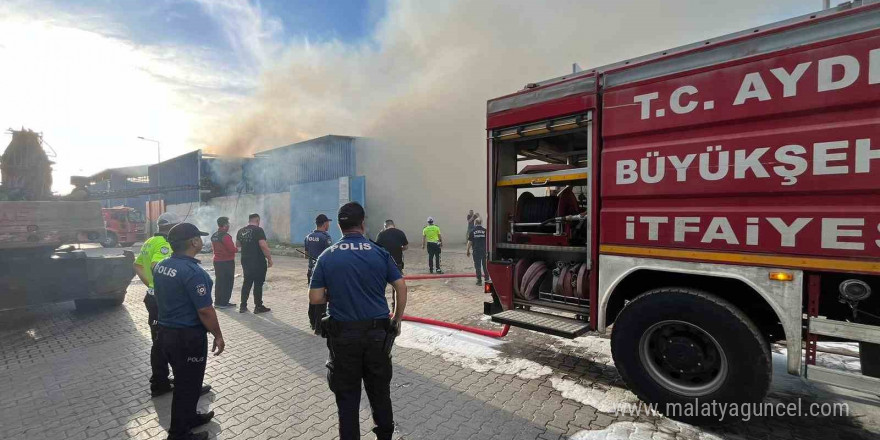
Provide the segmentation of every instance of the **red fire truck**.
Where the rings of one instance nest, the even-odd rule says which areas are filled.
[[[614,362],[628,386],[644,401],[679,405],[710,401],[755,403],[766,395],[772,376],[770,343],[779,342],[787,348],[787,372],[813,381],[880,394],[880,293],[880,244],[880,3],[856,2],[817,13],[525,86],[524,90],[487,101],[489,242],[492,302],[484,306],[493,321],[565,337],[610,330]],[[859,341],[863,374],[833,370],[816,364],[818,339]]]
[[[120,244],[124,247],[130,247],[136,242],[140,242],[145,240],[146,221],[142,213],[130,207],[118,206],[120,207],[102,208],[106,232],[106,237],[102,243],[103,247],[115,247]]]

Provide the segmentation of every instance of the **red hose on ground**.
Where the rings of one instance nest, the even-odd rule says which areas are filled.
[[[509,330],[509,325],[506,323],[500,331],[493,331],[475,327],[464,326],[464,325],[452,323],[426,318],[404,315],[402,320],[421,323],[449,328],[464,331],[489,337],[500,338],[506,336]]]
[[[406,280],[422,280],[433,279],[456,278],[475,277],[475,274],[472,273],[468,274],[424,274],[408,275],[403,278]]]
[[[404,315],[402,320],[444,327],[476,334],[489,337],[498,338],[506,336],[509,330],[509,325],[505,324],[501,331],[493,331],[480,328],[426,318]],[[403,277],[406,280],[421,280],[434,279],[455,278],[474,277],[474,274],[418,274]]]

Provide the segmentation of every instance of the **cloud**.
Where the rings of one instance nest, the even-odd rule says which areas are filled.
[[[735,3],[725,1],[611,2],[560,0],[551,3],[490,0],[481,1],[413,2],[389,0],[371,38],[352,43],[337,41],[284,40],[284,24],[258,3],[244,0],[195,0],[221,30],[233,52],[222,52],[217,48],[133,42],[130,28],[101,13],[65,14],[44,0],[6,2],[0,6],[0,56],[8,67],[0,71],[0,124],[40,129],[59,152],[57,168],[68,174],[93,172],[107,167],[151,163],[156,155],[152,145],[137,142],[138,135],[162,139],[163,158],[206,146],[240,155],[329,133],[369,136],[379,139],[373,159],[389,154],[405,165],[392,171],[400,179],[425,179],[439,184],[452,178],[459,183],[448,190],[476,194],[484,184],[485,100],[517,90],[526,83],[567,73],[572,63],[595,66],[795,15],[810,8],[795,0],[767,3],[751,0]],[[443,209],[446,194],[422,194]],[[480,206],[484,197],[469,196],[465,202]]]
[[[69,175],[90,174],[109,167],[154,163],[156,159],[156,145],[137,141],[138,135],[162,140],[162,157],[168,158],[200,146],[191,128],[211,121],[217,107],[234,107],[241,98],[251,93],[257,84],[255,76],[240,74],[226,64],[217,61],[213,52],[206,48],[140,44],[125,38],[125,29],[107,17],[72,15],[56,11],[43,15],[21,3],[0,5],[0,59],[4,59],[4,68],[0,73],[0,92],[4,105],[0,107],[0,126],[17,128],[22,126],[44,132],[45,138],[57,151],[53,189],[61,193],[69,191]],[[0,140],[5,145],[10,137],[3,135]]]
[[[552,2],[485,0],[479,1],[412,2],[391,0],[370,41],[357,43],[294,41],[285,46],[277,60],[263,69],[256,92],[242,102],[243,107],[225,122],[205,128],[218,152],[241,155],[330,133],[368,136],[376,139],[358,159],[365,168],[382,171],[382,178],[368,178],[367,194],[395,196],[381,198],[379,209],[398,220],[404,212],[410,219],[403,225],[412,235],[427,215],[434,215],[443,226],[462,222],[456,214],[466,206],[485,212],[485,100],[516,91],[528,83],[569,73],[572,63],[594,67],[762,24],[800,12],[802,2],[791,0],[771,3],[755,0],[737,2],[696,0],[663,2],[559,0]]]
[[[195,0],[223,29],[228,42],[242,63],[252,66],[252,72],[259,72],[263,66],[269,64],[273,55],[280,47],[279,37],[283,34],[283,22],[265,12],[259,2],[253,2],[246,0]]]

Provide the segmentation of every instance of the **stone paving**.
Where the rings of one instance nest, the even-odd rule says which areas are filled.
[[[607,336],[592,335],[569,341],[514,328],[503,341],[423,325],[407,324],[394,352],[393,398],[399,439],[612,439],[623,438],[682,439],[744,438],[769,439],[848,439],[880,437],[880,399],[859,393],[835,394],[777,371],[768,402],[836,402],[849,404],[849,417],[763,417],[699,428],[654,415],[624,415],[618,411],[620,404],[639,403],[622,383],[612,363]],[[144,286],[133,282],[123,307],[83,314],[68,303],[0,313],[0,439],[165,439],[170,416],[170,394],[153,400],[147,391],[149,336],[143,300]],[[336,439],[335,403],[325,381],[326,342],[310,333],[306,317],[305,260],[279,256],[268,277],[265,302],[274,310],[264,315],[240,314],[231,309],[218,311],[228,348],[222,356],[209,358],[206,380],[215,389],[200,401],[200,410],[214,410],[218,415],[205,429],[218,439]],[[471,279],[411,282],[409,314],[493,328],[498,328],[481,315],[484,295]],[[443,252],[446,272],[470,270],[462,249]],[[424,272],[423,254],[417,250],[406,253],[410,272]],[[361,415],[364,438],[372,438],[369,408],[364,395]],[[858,367],[857,359],[832,355],[827,363]],[[777,369],[781,371],[783,355],[776,353]]]

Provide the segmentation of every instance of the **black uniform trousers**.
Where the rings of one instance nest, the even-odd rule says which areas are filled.
[[[477,281],[481,281],[484,277],[488,280],[487,261],[486,254],[474,252],[473,255],[475,271]]]
[[[231,298],[234,281],[235,269],[235,260],[230,260],[228,261],[217,261],[213,262],[215,273],[216,284],[215,285],[215,304],[220,305],[224,305],[228,304]]]
[[[206,367],[206,359],[208,350],[206,329],[202,328],[173,328],[160,326],[158,338],[161,349],[170,362],[175,378],[172,401],[169,439],[185,438],[195,424],[197,412],[197,408]]]
[[[435,267],[434,260],[436,260],[436,268],[440,271],[440,261],[441,247],[439,243],[429,242],[427,243],[428,261],[429,269],[432,273]]]
[[[330,335],[327,342],[329,350],[328,371],[327,375],[330,388],[335,395],[338,410],[339,432],[340,440],[360,439],[359,412],[362,382],[371,406],[373,420],[376,426],[373,430],[379,440],[390,440],[394,430],[393,414],[390,393],[390,383],[392,376],[392,367],[390,355],[385,354],[384,346],[389,320],[376,320],[353,323],[335,322],[340,327],[337,335]],[[357,324],[366,323],[378,323],[372,328],[358,328]]]
[[[255,308],[263,306],[262,295],[263,286],[267,271],[267,264],[266,260],[262,259],[254,262],[242,260],[243,276],[243,283],[241,293],[241,300],[240,307],[245,307],[252,287]]]
[[[320,321],[325,314],[327,309],[327,303],[322,304],[309,304],[308,311],[308,317],[311,329],[315,331],[315,334],[320,334]],[[309,267],[307,274],[307,281],[309,285],[313,272],[313,267]]]
[[[148,312],[148,321],[151,334],[152,344],[150,354],[150,361],[152,373],[150,379],[151,391],[156,390],[168,389],[171,385],[169,379],[170,372],[168,367],[169,362],[157,342],[158,336],[158,305],[155,296],[147,294],[144,299],[144,302]]]

